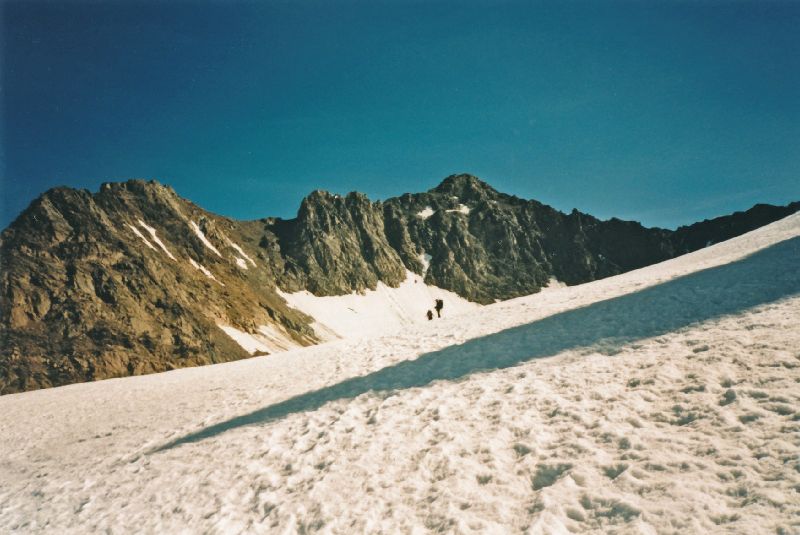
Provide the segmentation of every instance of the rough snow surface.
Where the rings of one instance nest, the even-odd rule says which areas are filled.
[[[194,221],[190,221],[190,225],[192,229],[195,234],[201,241],[205,246],[211,250],[216,254],[221,257],[223,257],[217,248],[210,242],[202,231],[199,227]]]
[[[155,251],[156,249],[147,239],[136,226],[132,225],[133,224],[129,224],[127,225],[131,228],[135,235],[136,235],[143,240],[146,245],[150,248]]]
[[[172,254],[166,247],[162,241],[157,236],[155,228],[148,225],[143,221],[139,218],[138,222],[150,235],[152,240],[161,248],[163,252],[167,254],[172,260],[177,260]]]
[[[202,265],[198,263],[193,259],[189,258],[190,264],[196,269],[200,271],[208,278],[213,280],[223,286],[224,286],[224,283],[220,282],[213,274],[212,272]]]
[[[340,337],[346,338],[372,336],[389,333],[413,324],[427,322],[426,311],[434,309],[435,300],[441,298],[444,302],[443,317],[456,315],[479,308],[478,304],[467,301],[456,294],[434,286],[426,285],[419,275],[407,271],[406,280],[396,289],[379,282],[375,290],[368,290],[363,294],[354,293],[342,296],[330,296],[318,297],[307,291],[292,293],[279,292],[289,305],[311,316],[320,324]]]
[[[435,213],[432,207],[428,206],[427,205],[424,209],[416,214],[417,216],[418,217],[424,220],[429,218],[430,217]]]
[[[231,363],[4,396],[0,400],[0,532],[47,533],[515,533],[775,534],[800,532],[800,226],[800,213],[736,239],[661,264],[585,285],[555,289],[434,321],[411,325],[389,336],[348,340]]]

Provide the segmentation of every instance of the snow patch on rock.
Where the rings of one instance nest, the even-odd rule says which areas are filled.
[[[423,210],[417,213],[416,216],[424,220],[425,220],[432,216],[435,212],[432,207],[428,206],[426,206]]]
[[[173,260],[177,260],[172,254],[166,247],[163,242],[159,239],[154,228],[148,225],[143,221],[139,218],[138,222],[144,229],[148,231],[152,239],[162,250],[165,253]]]
[[[217,324],[221,329],[247,352],[251,354],[258,352],[271,354],[281,352],[300,347],[287,333],[277,326],[267,325],[259,325],[257,333],[248,333],[227,325],[221,324]]]
[[[133,224],[129,224],[127,225],[131,228],[135,235],[136,235],[143,240],[146,245],[151,249],[155,251],[156,249],[147,239],[136,226],[132,225]]]
[[[423,268],[422,278],[424,278],[430,266],[430,261],[432,260],[432,256],[424,252],[418,257],[422,264]]]
[[[237,251],[242,258],[247,260],[253,267],[256,267],[256,263],[250,256],[246,254],[240,246],[231,240],[226,237],[227,242],[231,247]],[[237,265],[239,262],[240,258],[237,258]],[[245,265],[242,269],[248,269]]]
[[[461,204],[459,204],[458,208],[454,209],[450,209],[446,210],[446,212],[451,213],[460,213],[466,215],[470,214],[470,209],[467,205]]]
[[[226,286],[214,276],[212,272],[202,265],[198,263],[193,259],[189,258],[190,264],[196,269],[200,271],[207,277],[219,283],[221,286]]]
[[[227,325],[218,324],[218,327],[222,330],[246,351],[252,355],[257,352],[261,352],[265,353],[269,352],[267,345],[260,341],[250,334]]]
[[[199,227],[194,221],[190,221],[191,228],[195,234],[201,241],[205,246],[211,250],[216,254],[221,257],[222,256],[218,249],[210,242],[202,231]]]

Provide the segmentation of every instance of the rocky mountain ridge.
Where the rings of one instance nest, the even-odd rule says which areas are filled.
[[[670,231],[614,219],[603,221],[575,210],[568,215],[538,202],[500,193],[471,175],[452,175],[430,191],[374,202],[359,192],[341,196],[315,190],[302,201],[296,218],[236,221],[207,212],[159,183],[138,180],[104,184],[97,193],[56,187],[39,197],[0,236],[0,394],[119,376],[142,374],[236,359],[320,342],[311,318],[287,305],[278,292],[307,290],[317,295],[336,295],[374,289],[379,281],[397,287],[410,271],[423,275],[427,284],[438,286],[482,304],[537,292],[554,278],[568,284],[577,284],[643,267],[741,234],[800,210],[800,202],[781,207],[758,205],[750,210]],[[242,338],[255,341],[256,346],[242,345]]]

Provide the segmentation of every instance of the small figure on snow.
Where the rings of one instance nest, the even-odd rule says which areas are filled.
[[[441,299],[436,299],[435,304],[435,309],[437,313],[437,317],[441,318],[441,311],[443,307],[443,300]]]
[[[426,314],[427,318],[429,321],[433,319],[433,314],[431,310],[428,310]]]

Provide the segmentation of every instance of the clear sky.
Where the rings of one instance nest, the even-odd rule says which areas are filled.
[[[785,203],[800,196],[800,2],[743,1],[733,2],[335,2],[73,2],[2,2],[2,228],[36,196],[55,184],[97,189],[101,182],[154,177],[210,211],[237,218],[293,217],[304,194],[319,188],[341,193],[359,189],[375,199],[430,189],[451,173],[470,172],[502,191],[542,201],[566,212],[574,207],[604,218],[616,216],[666,228],[746,208],[757,202]]]

